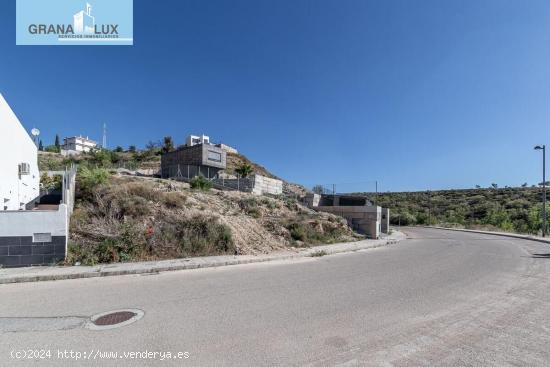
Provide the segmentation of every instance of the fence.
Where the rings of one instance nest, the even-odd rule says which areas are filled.
[[[53,210],[43,210],[39,209],[18,211],[0,211],[0,267],[16,267],[38,265],[51,265],[64,260],[67,252],[68,230],[69,220],[74,208],[75,192],[76,166],[72,165],[63,171],[51,171],[46,173],[53,176],[57,175],[62,176],[61,203]]]

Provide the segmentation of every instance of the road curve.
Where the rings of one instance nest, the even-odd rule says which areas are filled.
[[[550,366],[550,244],[486,235],[430,229],[405,228],[408,239],[392,246],[353,253],[290,261],[168,273],[146,276],[131,276],[6,285],[0,287],[0,365],[20,365],[9,355],[18,350],[46,349],[52,351],[52,356],[38,361],[16,361],[41,366],[75,365],[142,366],[169,365],[210,366]],[[145,315],[137,322],[120,328],[97,331],[83,328],[81,320],[98,313],[125,308],[144,310]],[[188,352],[189,358],[182,360],[145,359],[145,352]],[[76,360],[60,357],[58,351],[72,351],[88,358],[98,358],[105,352],[119,352],[116,359]],[[140,357],[131,358],[121,352],[141,352]]]

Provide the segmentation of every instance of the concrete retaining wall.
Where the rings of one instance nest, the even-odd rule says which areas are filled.
[[[375,206],[319,206],[311,208],[312,209],[337,215],[344,217],[348,221],[348,225],[353,229],[363,233],[370,238],[378,239],[380,235],[381,225],[381,207]]]
[[[254,175],[254,188],[251,192],[258,195],[266,194],[281,195],[283,192],[283,183],[281,180],[269,178],[264,176],[258,175]]]
[[[269,194],[280,195],[283,193],[283,182],[280,180],[270,178],[256,174],[248,178],[226,179],[220,178],[212,180],[215,184],[245,192],[250,192],[257,195]]]
[[[50,265],[65,259],[67,247],[68,229],[68,206],[62,203],[57,211],[41,211],[37,210],[27,211],[8,211],[0,212],[0,267],[16,267],[36,265]]]

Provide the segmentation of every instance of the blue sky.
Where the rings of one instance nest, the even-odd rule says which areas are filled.
[[[134,1],[134,46],[15,46],[15,0],[0,1],[0,90],[27,128],[40,127],[44,143],[51,143],[58,132],[61,136],[83,134],[101,140],[101,124],[108,123],[108,146],[144,145],[150,140],[158,140],[169,134],[180,144],[188,133],[206,133],[214,140],[230,144],[285,179],[308,185],[338,183],[337,190],[374,190],[373,180],[378,180],[382,191],[417,190],[487,186],[496,181],[500,186],[540,182],[540,154],[532,150],[533,144],[550,142],[550,2],[545,0],[517,1],[454,1],[280,0],[221,0]]]

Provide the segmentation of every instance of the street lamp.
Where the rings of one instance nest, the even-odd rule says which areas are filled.
[[[542,181],[543,187],[543,210],[542,214],[543,218],[542,229],[542,236],[545,237],[546,233],[546,223],[547,219],[546,214],[546,190],[545,169],[545,145],[539,146],[541,145],[538,145],[533,148],[536,150],[542,150],[543,154],[543,183]]]

